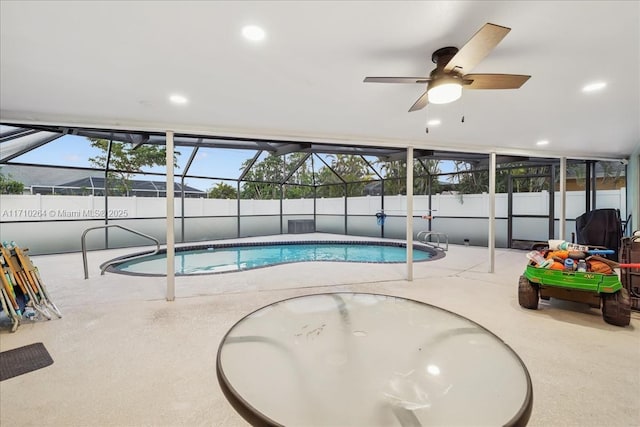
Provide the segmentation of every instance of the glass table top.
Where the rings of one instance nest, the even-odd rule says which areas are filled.
[[[217,375],[225,395],[243,417],[255,425],[320,426],[415,426],[438,425],[472,426],[527,425],[532,405],[532,388],[528,371],[516,353],[494,334],[481,326],[457,314],[417,301],[391,296],[361,293],[331,293],[302,296],[270,304],[244,317],[231,328],[220,344],[217,360]]]

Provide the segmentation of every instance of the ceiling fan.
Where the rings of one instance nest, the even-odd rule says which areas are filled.
[[[511,29],[503,26],[487,23],[460,49],[453,47],[446,47],[436,50],[432,55],[432,60],[436,65],[428,77],[366,77],[363,82],[390,83],[413,83],[426,84],[426,90],[410,108],[409,112],[416,111],[424,108],[428,103],[441,104],[452,102],[460,98],[463,89],[518,89],[532,76],[526,75],[504,74],[469,74],[467,73],[492,51]]]

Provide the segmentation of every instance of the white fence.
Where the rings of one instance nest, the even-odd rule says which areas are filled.
[[[81,234],[86,228],[105,224],[105,210],[109,212],[109,224],[122,224],[164,240],[166,203],[165,198],[139,197],[109,197],[107,207],[103,197],[91,196],[37,195],[0,195],[0,240],[14,240],[20,244],[31,248],[33,254],[79,251]],[[314,199],[306,199],[276,200],[240,200],[238,213],[238,201],[234,199],[197,199],[189,198],[184,200],[184,223],[180,218],[182,214],[182,200],[175,200],[176,241],[198,241],[247,236],[287,233],[287,221],[297,219],[314,219]],[[465,239],[474,245],[487,245],[489,199],[487,194],[459,195],[436,194],[432,196],[432,229],[447,233],[452,243],[462,243]],[[381,230],[374,215],[383,208],[380,196],[348,197],[345,207],[345,198],[320,198],[315,201],[316,230],[321,232],[344,233],[363,236],[381,236]],[[403,238],[406,222],[406,197],[400,195],[384,197],[384,209],[387,216],[384,229],[384,237]],[[513,215],[547,216],[549,208],[549,193],[540,193],[513,193]],[[513,218],[513,239],[544,240],[548,237],[548,218]],[[573,220],[585,211],[585,191],[567,192],[566,215],[568,221],[566,239],[570,239],[574,226]],[[508,194],[496,194],[496,246],[506,246]],[[619,190],[600,190],[597,194],[597,208],[620,208],[622,218],[626,216],[626,192],[623,188]],[[429,214],[428,196],[416,195],[414,199],[414,229],[416,234],[427,227],[427,222],[420,216]],[[146,244],[137,237],[114,230],[109,232],[109,247],[128,246]],[[105,233],[96,231],[89,235],[88,246],[95,249],[105,247]],[[555,192],[556,236],[561,195]]]

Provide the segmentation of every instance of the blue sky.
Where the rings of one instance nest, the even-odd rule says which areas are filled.
[[[102,154],[100,150],[92,148],[87,138],[73,135],[67,135],[14,159],[13,162],[30,163],[35,164],[86,167],[94,167],[88,159]],[[235,178],[239,176],[242,163],[256,154],[254,150],[242,150],[201,148],[189,170],[189,175],[210,176],[222,178]],[[181,175],[193,150],[191,147],[178,147],[177,151],[181,153],[178,157],[178,166],[175,170],[175,175]],[[199,189],[206,190],[214,186],[219,180],[207,180],[187,178],[184,183]],[[155,172],[164,173],[164,165],[144,169],[145,172]],[[441,171],[449,171],[453,169],[451,165],[441,162],[440,167]],[[160,176],[153,177],[147,176],[135,178],[158,180],[163,180]],[[316,170],[323,166],[320,161],[315,161]],[[268,154],[263,152],[262,157]]]
[[[86,167],[96,167],[88,160],[92,157],[102,154],[100,150],[93,148],[85,137],[67,135],[14,159],[15,162]],[[223,157],[218,161],[214,158],[215,154],[211,149],[200,149],[190,169],[190,173],[198,175],[211,175],[211,165],[215,163],[216,176],[238,177],[240,164],[249,156],[253,156],[254,152],[243,150],[230,150],[216,149]],[[176,173],[180,173],[185,166],[193,150],[191,147],[179,147],[178,166]],[[164,172],[164,166],[143,169],[152,172]]]
[[[67,135],[14,159],[12,162],[83,167],[96,167],[88,160],[92,157],[102,154],[100,150],[93,148],[85,137]],[[213,176],[235,178],[239,177],[241,164],[248,158],[254,157],[255,151],[243,150],[216,149],[201,148],[189,170],[189,175]],[[175,170],[176,176],[181,174],[193,150],[191,147],[179,147],[178,166]],[[186,183],[201,189],[206,189],[213,186],[218,181],[190,179],[186,179]],[[144,172],[154,172],[165,173],[164,165],[150,168],[144,168]],[[162,177],[147,177],[145,179],[162,180]]]

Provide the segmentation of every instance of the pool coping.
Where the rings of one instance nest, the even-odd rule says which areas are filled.
[[[382,240],[288,240],[286,241],[278,241],[211,243],[180,246],[175,248],[175,252],[180,252],[192,250],[220,249],[234,247],[272,246],[313,244],[324,245],[336,244],[347,245],[365,245],[406,247],[406,242]],[[209,275],[233,273],[271,267],[280,265],[309,262],[333,262],[363,264],[403,264],[407,261],[376,262],[372,261],[347,261],[325,260],[314,260],[312,261],[285,261],[262,266],[225,271],[194,273],[185,274],[181,273],[175,273],[176,277],[204,276]],[[117,274],[145,277],[166,277],[166,274],[146,273],[124,271],[114,268],[119,264],[127,261],[127,259],[143,255],[152,254],[154,250],[149,250],[116,257],[101,264],[99,269],[103,270],[104,265],[111,264],[104,271]],[[413,249],[430,253],[432,258],[413,262],[423,262],[434,261],[443,258],[446,254],[443,249],[431,245],[413,242]],[[161,248],[157,254],[166,254],[166,248]]]

